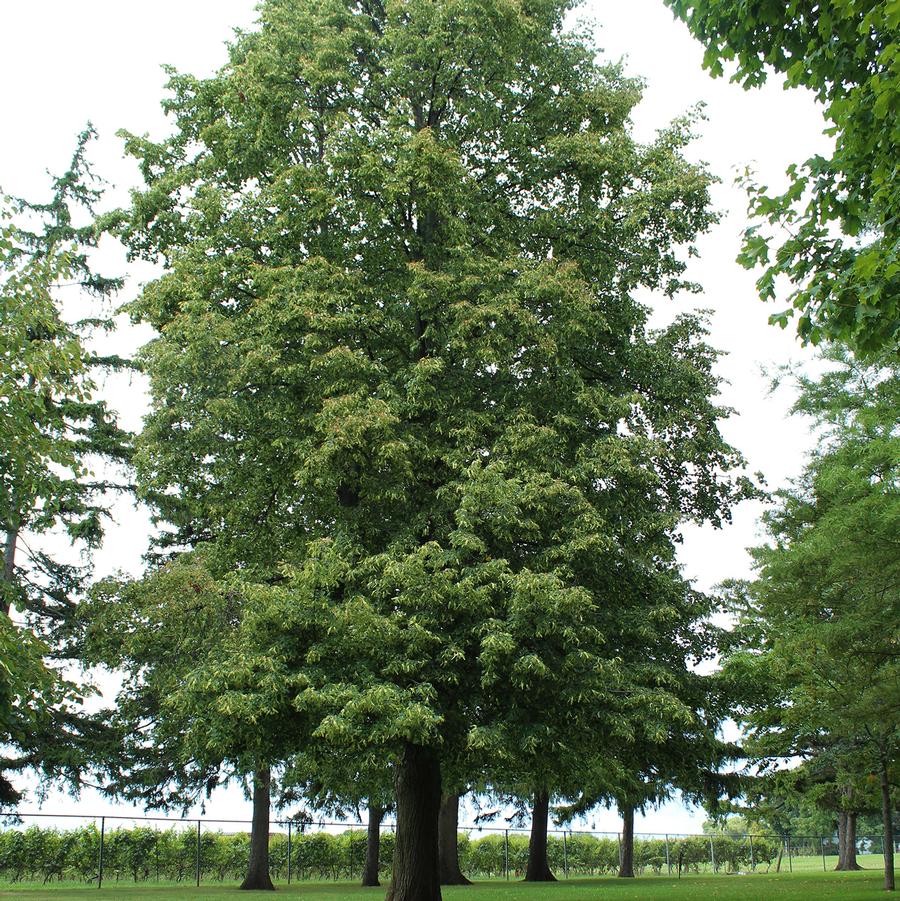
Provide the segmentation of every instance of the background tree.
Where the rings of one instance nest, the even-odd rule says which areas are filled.
[[[6,659],[2,743],[10,749],[0,764],[0,770],[35,769],[77,785],[85,748],[96,735],[96,726],[79,709],[81,691],[60,676],[61,662],[78,655],[72,626],[76,604],[85,589],[91,568],[83,555],[82,564],[49,554],[42,546],[42,536],[59,532],[86,555],[99,546],[113,491],[127,489],[115,476],[128,457],[128,436],[117,427],[114,414],[96,394],[97,373],[123,367],[124,360],[99,354],[88,339],[113,327],[102,300],[120,287],[120,280],[101,277],[92,270],[88,256],[97,239],[92,213],[101,193],[86,162],[87,145],[93,133],[90,128],[80,135],[68,170],[52,182],[52,196],[46,204],[4,197],[0,211],[0,528],[3,549],[0,576],[0,629],[5,643],[16,646]],[[0,772],[0,797],[11,802],[18,796],[8,778]],[[57,298],[62,288],[76,289],[65,304]]]
[[[361,885],[374,887],[380,885],[381,829],[384,818],[394,808],[393,787],[393,769],[395,762],[381,753],[370,751],[350,754],[321,742],[310,742],[291,757],[287,764],[282,780],[282,795],[285,802],[301,802],[311,810],[343,820],[352,812],[359,820],[362,807],[367,809],[367,828],[366,853]]]
[[[718,630],[705,622],[694,624],[679,641],[663,641],[657,661],[680,659],[680,665],[670,669],[665,693],[655,692],[660,701],[649,717],[645,714],[639,719],[644,728],[619,737],[606,748],[599,744],[593,768],[578,796],[560,812],[561,823],[585,814],[598,805],[617,806],[623,820],[619,849],[619,877],[635,877],[634,846],[634,813],[669,800],[677,790],[685,798],[715,810],[723,796],[734,797],[739,790],[739,779],[724,769],[741,754],[736,746],[720,739],[719,730],[731,702],[723,691],[719,674],[701,675],[695,665],[714,651]],[[712,608],[712,599],[704,600],[708,613]],[[634,707],[642,711],[644,699]],[[703,604],[698,602],[697,613],[703,609]]]
[[[765,266],[757,287],[763,300],[775,300],[777,277],[786,276],[793,286],[790,308],[771,317],[783,327],[796,310],[798,331],[803,340],[817,343],[822,337],[845,342],[864,354],[882,349],[896,354],[900,340],[900,186],[896,171],[900,137],[896,124],[900,87],[896,62],[900,48],[900,11],[892,0],[802,0],[778,4],[763,0],[665,0],[707,49],[704,64],[715,75],[722,75],[728,63],[735,65],[733,78],[748,88],[763,83],[772,70],[785,75],[787,86],[810,88],[822,105],[836,146],[831,158],[817,156],[788,168],[789,189],[775,196],[765,187],[748,182],[751,212],[759,221],[747,230],[740,260],[748,267]]]
[[[760,573],[754,582],[731,592],[741,619],[738,648],[729,654],[728,667],[742,675],[771,680],[775,699],[746,711],[755,756],[771,760],[787,757],[811,758],[832,752],[839,767],[859,779],[867,776],[880,786],[885,840],[885,887],[893,890],[892,781],[900,736],[900,660],[897,650],[900,603],[900,555],[898,551],[900,438],[896,431],[900,401],[900,373],[893,357],[863,365],[835,347],[826,356],[832,367],[820,380],[802,379],[797,411],[813,416],[823,431],[822,444],[793,488],[780,494],[778,507],[766,518],[772,543],[753,552]]]
[[[174,135],[161,144],[130,138],[148,184],[120,223],[133,251],[162,259],[169,269],[132,308],[161,332],[144,353],[154,401],[137,457],[142,484],[165,504],[185,504],[198,531],[252,597],[226,658],[186,683],[240,694],[242,710],[291,710],[320,739],[353,752],[380,747],[395,755],[398,822],[392,897],[399,901],[439,898],[437,840],[442,760],[536,743],[541,723],[552,737],[558,718],[585,723],[630,676],[618,673],[621,648],[636,656],[644,632],[667,628],[667,613],[642,591],[671,563],[671,539],[683,517],[719,520],[738,491],[728,474],[740,461],[718,432],[712,352],[696,316],[651,334],[636,288],[683,289],[685,246],[710,223],[707,173],[683,159],[690,123],[680,120],[644,147],[630,138],[627,120],[641,90],[616,67],[598,65],[588,40],[561,29],[568,4],[413,0],[398,4],[274,0],[261,6],[261,28],[237,41],[223,70],[208,81],[172,76]],[[532,700],[512,705],[509,685]]]
[[[248,871],[241,888],[273,889],[268,862],[272,769],[284,759],[284,748],[292,733],[290,712],[248,709],[237,689],[223,694],[211,674],[219,657],[232,652],[228,644],[240,621],[247,599],[238,588],[215,578],[213,557],[202,549],[181,555],[138,580],[124,583],[108,580],[98,585],[81,611],[85,626],[85,659],[112,668],[122,677],[114,708],[106,713],[110,734],[97,760],[109,795],[141,803],[147,809],[187,808],[230,780],[249,781],[253,813]]]

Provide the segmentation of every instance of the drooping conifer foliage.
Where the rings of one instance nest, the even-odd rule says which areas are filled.
[[[207,544],[216,577],[240,580],[249,599],[228,650],[185,676],[179,691],[201,733],[224,690],[234,730],[250,729],[261,711],[283,711],[299,734],[351,751],[384,747],[395,757],[398,828],[391,897],[397,901],[438,898],[437,832],[442,760],[509,761],[513,752],[550,760],[618,734],[664,738],[666,719],[691,715],[674,690],[694,646],[686,635],[704,609],[674,564],[673,539],[685,519],[720,521],[747,486],[729,475],[741,461],[718,433],[714,359],[700,317],[682,316],[655,333],[635,292],[646,287],[673,295],[682,289],[691,241],[710,225],[708,172],[684,159],[691,122],[679,120],[646,146],[631,138],[628,119],[642,92],[618,67],[598,64],[588,38],[562,29],[570,4],[553,0],[271,0],[261,6],[260,28],[236,40],[227,65],[212,79],[171,76],[173,135],[161,143],[129,137],[147,183],[118,224],[133,253],[164,261],[167,273],[147,287],[132,310],[160,332],[143,353],[154,400],[137,456],[141,485],[181,545]]]
[[[90,128],[80,135],[68,171],[53,180],[50,200],[44,203],[4,197],[0,206],[0,532],[4,544],[0,579],[0,645],[5,652],[0,663],[0,743],[11,749],[0,761],[0,771],[33,768],[77,781],[89,722],[76,710],[78,691],[43,660],[73,658],[77,653],[74,616],[77,599],[83,593],[90,566],[48,553],[41,536],[61,531],[76,549],[89,550],[98,547],[114,491],[126,489],[115,474],[128,457],[128,436],[119,429],[113,412],[96,394],[97,373],[123,367],[123,359],[99,355],[89,344],[90,335],[111,328],[111,310],[103,301],[118,289],[121,281],[97,275],[88,256],[97,241],[91,215],[101,192],[87,165],[86,151],[93,132]],[[0,775],[0,801],[17,797],[10,782]]]
[[[900,410],[900,370],[890,354],[862,364],[843,348],[832,347],[825,356],[830,369],[818,379],[802,378],[796,411],[812,416],[823,434],[820,446],[793,487],[780,493],[777,506],[766,519],[771,543],[754,550],[759,577],[751,583],[730,585],[730,597],[740,621],[726,658],[725,677],[745,682],[750,700],[738,713],[749,731],[748,752],[767,768],[777,769],[784,757],[804,760],[808,795],[816,797],[815,782],[831,783],[842,796],[834,806],[854,818],[863,806],[863,793],[880,787],[884,830],[885,888],[894,890],[893,823],[895,774],[900,753],[900,684],[897,649],[900,638],[900,555],[896,538],[900,524],[900,437],[896,431]]]

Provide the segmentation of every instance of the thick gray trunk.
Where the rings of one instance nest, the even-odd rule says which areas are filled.
[[[634,878],[634,808],[629,804],[623,803],[618,806],[623,819],[620,867],[618,876],[624,878]]]
[[[528,860],[525,881],[545,882],[557,880],[550,868],[547,855],[549,806],[549,792],[545,789],[537,789],[534,794],[533,811]]]
[[[442,799],[438,823],[440,880],[442,885],[467,885],[471,883],[460,870],[458,852],[458,812],[460,795],[456,794],[449,794]]]
[[[388,901],[441,901],[438,849],[438,818],[441,801],[441,777],[439,759],[433,749],[407,743],[396,771],[397,829],[395,843],[392,882],[386,897]]]
[[[271,784],[271,772],[267,766],[255,771],[253,779],[253,815],[250,848],[250,856],[247,875],[239,888],[243,890],[274,890],[269,871],[270,788]]]
[[[834,868],[838,871],[853,871],[862,869],[856,858],[857,848],[856,833],[857,813],[843,811],[839,814],[838,825],[838,849],[839,853],[837,866]]]
[[[385,809],[377,805],[370,804],[368,808],[368,819],[366,856],[362,882],[362,886],[376,887],[380,885],[379,879],[380,859],[380,827],[385,813]]]

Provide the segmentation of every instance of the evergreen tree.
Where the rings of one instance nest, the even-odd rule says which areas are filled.
[[[99,354],[88,339],[113,327],[103,301],[120,286],[120,280],[101,277],[92,270],[89,255],[97,240],[92,213],[101,193],[86,162],[87,145],[94,132],[90,128],[80,135],[69,169],[53,181],[52,197],[46,204],[5,197],[0,212],[0,529],[3,552],[0,578],[0,639],[11,651],[4,656],[0,742],[12,750],[0,763],[0,772],[34,768],[50,776],[65,776],[75,785],[96,726],[78,710],[80,690],[60,677],[61,662],[78,655],[75,608],[85,589],[91,566],[50,554],[41,544],[45,535],[61,535],[87,555],[100,545],[113,492],[129,488],[116,479],[129,455],[129,442],[106,403],[97,396],[97,373],[126,366],[121,358]],[[18,796],[7,777],[0,774],[0,797],[9,802]],[[58,299],[64,288],[77,291],[67,303]]]
[[[846,787],[865,777],[880,786],[885,838],[885,886],[894,888],[891,787],[900,747],[900,657],[897,652],[900,617],[900,555],[896,538],[900,524],[898,484],[900,441],[896,426],[900,409],[900,373],[892,355],[864,365],[837,346],[825,356],[832,368],[818,380],[802,378],[796,410],[814,417],[822,432],[821,445],[794,487],[781,493],[777,507],[766,519],[772,542],[753,552],[760,573],[750,585],[732,586],[731,599],[740,620],[735,646],[728,654],[726,672],[750,685],[764,686],[742,712],[750,731],[750,754],[773,763],[784,757],[808,759],[844,775],[840,780]]]
[[[240,585],[216,579],[213,560],[202,548],[184,553],[132,582],[107,580],[97,585],[80,611],[84,630],[84,661],[114,669],[122,680],[113,707],[102,715],[108,730],[106,741],[96,749],[92,763],[102,775],[106,794],[141,804],[147,809],[185,809],[209,796],[215,787],[233,781],[249,783],[253,809],[249,867],[242,889],[272,889],[268,856],[273,770],[286,759],[286,748],[297,747],[291,736],[288,711],[243,710],[249,721],[242,730],[232,710],[241,703],[238,691],[223,693],[218,683],[184,684],[199,670],[211,671],[222,657],[230,659],[231,645],[247,602]]]

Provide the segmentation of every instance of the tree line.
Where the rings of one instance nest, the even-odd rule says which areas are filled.
[[[271,888],[269,830],[272,804],[339,814],[368,807],[370,878],[379,881],[379,822],[396,812],[389,901],[437,901],[441,884],[464,882],[457,831],[460,796],[472,792],[531,821],[525,879],[553,880],[549,826],[613,804],[624,817],[620,875],[635,875],[634,814],[679,793],[724,814],[755,790],[782,806],[798,798],[836,814],[846,849],[856,816],[877,802],[883,818],[886,887],[892,888],[898,728],[898,393],[891,178],[846,189],[859,167],[859,134],[817,173],[815,204],[760,283],[766,297],[777,275],[794,275],[801,336],[832,339],[821,379],[800,378],[796,411],[813,419],[822,440],[795,486],[774,495],[754,579],[703,595],[683,576],[675,553],[687,523],[725,525],[737,503],[764,493],[723,435],[716,358],[703,314],[684,313],[654,328],[642,292],[695,292],[686,269],[697,239],[714,224],[708,169],[688,158],[697,119],[688,115],[641,144],[630,129],[643,84],[600,58],[588,34],[566,28],[567,2],[267,0],[256,30],[237,36],[223,69],[206,79],[170,72],[168,138],[122,135],[145,180],[127,208],[93,216],[100,192],[87,163],[88,130],[47,203],[6,200],[0,233],[1,519],[4,543],[0,725],[9,752],[0,763],[2,801],[16,801],[11,773],[32,768],[77,787],[89,776],[109,794],[156,809],[185,808],[227,781],[242,782],[254,806],[246,888]],[[157,530],[142,578],[103,580],[42,550],[40,538],[61,531],[88,555],[102,539],[113,491],[131,491],[153,511]],[[103,233],[163,269],[124,309],[155,334],[133,361],[106,351],[101,300],[121,284],[94,271],[91,251]],[[672,4],[709,48],[709,65],[736,58],[743,78],[759,81],[755,34],[727,28],[734,3]],[[104,371],[135,367],[148,378],[150,406],[140,435],[125,434],[96,389]],[[64,662],[115,669],[121,684],[110,707],[86,715],[81,686],[61,675]],[[784,198],[753,194],[756,213],[772,224],[794,220],[808,180],[797,176]],[[881,55],[895,45],[878,35],[894,21],[886,3],[861,16]],[[844,97],[827,94],[836,128],[857,128],[849,79]],[[813,42],[805,12],[764,21]],[[64,313],[56,295],[67,283],[81,286],[78,318]],[[766,262],[770,243],[751,230],[742,262]],[[856,20],[855,4],[842,3],[834,21],[838,39]],[[837,217],[856,241],[852,248],[821,233]],[[721,738],[727,716],[745,727],[740,745]],[[733,628],[714,625],[718,610],[729,612]]]

